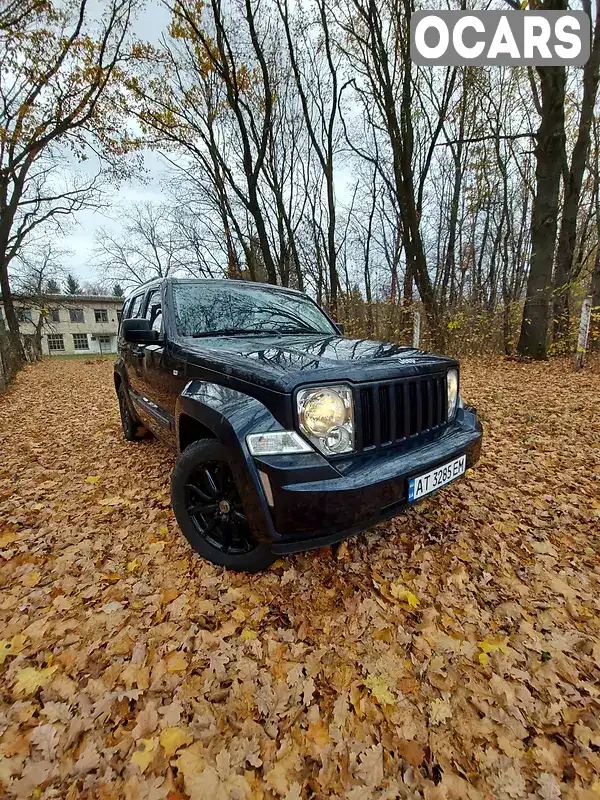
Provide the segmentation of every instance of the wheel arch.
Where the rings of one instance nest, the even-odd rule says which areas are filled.
[[[217,439],[215,432],[207,425],[188,413],[183,412],[179,415],[177,427],[177,443],[180,452],[183,452],[192,443],[201,439]]]
[[[251,433],[282,429],[281,425],[258,399],[237,390],[221,385],[193,379],[188,383],[178,398],[175,411],[176,425],[176,440],[181,449],[191,443],[187,437],[192,436],[192,441],[202,438],[215,439],[226,447],[229,454],[232,471],[249,518],[258,538],[264,541],[272,540],[274,532],[271,518],[255,463],[246,446],[246,436]]]

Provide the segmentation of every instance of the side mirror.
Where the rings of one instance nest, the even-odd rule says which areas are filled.
[[[338,330],[341,335],[344,335],[345,331],[345,327],[344,323],[335,322],[335,324]]]
[[[149,320],[144,318],[130,318],[122,321],[121,326],[121,333],[125,342],[150,344],[154,343],[158,340],[159,336],[158,332],[152,328]]]

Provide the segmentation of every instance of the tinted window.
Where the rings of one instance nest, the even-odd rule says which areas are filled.
[[[161,331],[162,323],[162,314],[161,293],[159,289],[151,292],[149,296],[146,309],[145,318],[149,320],[153,329],[159,332]]]
[[[140,316],[142,302],[144,295],[142,294],[133,298],[131,306],[129,312],[127,316],[129,318],[136,318]]]
[[[177,327],[180,334],[201,336],[216,333],[254,332],[287,333],[315,333],[336,334],[337,332],[318,306],[305,296],[293,294],[273,288],[244,286],[233,281],[227,284],[217,283],[186,283],[175,285],[174,296]]]

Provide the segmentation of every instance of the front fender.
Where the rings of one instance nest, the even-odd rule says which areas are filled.
[[[179,422],[182,414],[189,416],[210,430],[213,434],[228,450],[233,474],[252,528],[262,541],[272,541],[274,533],[271,517],[254,460],[247,449],[246,436],[251,433],[284,429],[260,401],[234,389],[205,381],[194,380],[189,382],[177,400],[176,409],[177,438],[179,442]]]

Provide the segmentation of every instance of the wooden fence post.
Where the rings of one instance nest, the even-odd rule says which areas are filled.
[[[584,364],[590,325],[591,316],[592,298],[589,296],[583,299],[578,335],[577,350],[575,354],[574,362],[575,370],[579,370],[583,368]]]

